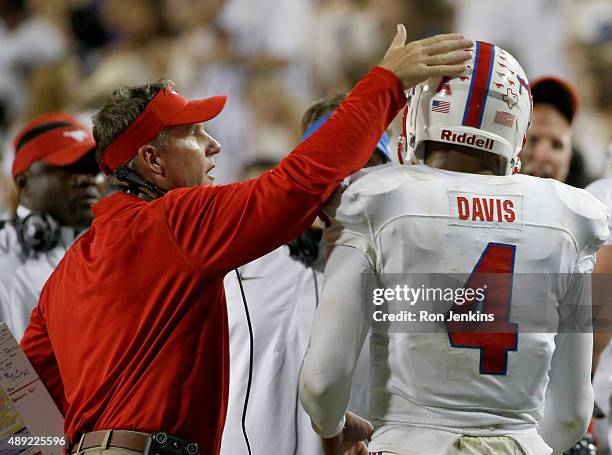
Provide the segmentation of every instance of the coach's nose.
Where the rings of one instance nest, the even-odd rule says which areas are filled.
[[[206,138],[205,155],[208,156],[212,156],[217,154],[221,152],[221,147],[218,141],[212,137],[212,136],[207,133],[206,134]]]

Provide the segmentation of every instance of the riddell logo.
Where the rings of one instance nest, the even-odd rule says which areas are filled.
[[[442,130],[441,132],[440,139],[443,141],[447,141],[462,144],[472,145],[490,150],[492,150],[495,142],[493,139],[488,138],[486,139],[478,138],[478,136],[474,134],[468,135],[468,133],[458,134],[453,132],[449,130]]]

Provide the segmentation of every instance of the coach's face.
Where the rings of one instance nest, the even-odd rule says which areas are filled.
[[[162,156],[164,163],[164,176],[167,182],[166,189],[202,185],[213,185],[215,176],[210,173],[215,168],[214,157],[221,149],[219,143],[205,131],[202,123],[166,128],[166,142]]]
[[[521,155],[523,167],[522,173],[543,178],[552,178],[562,182],[567,178],[571,157],[571,126],[565,117],[553,106],[546,104],[536,104],[534,108],[531,126],[527,134],[527,141]]]

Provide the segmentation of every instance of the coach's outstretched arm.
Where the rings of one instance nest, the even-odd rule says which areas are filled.
[[[465,71],[465,63],[470,57],[472,42],[457,34],[440,35],[405,45],[406,33],[404,26],[398,26],[398,32],[381,63],[361,81],[328,121],[314,134],[291,153],[274,169],[251,181],[224,186],[187,188],[173,191],[160,200],[168,224],[180,249],[187,260],[198,269],[205,269],[208,273],[223,274],[229,270],[259,257],[300,234],[314,219],[320,206],[329,196],[341,180],[365,165],[382,133],[405,102],[404,90],[432,76],[455,76]]]

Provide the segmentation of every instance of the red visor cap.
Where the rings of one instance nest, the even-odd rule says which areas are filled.
[[[58,166],[64,166],[69,165],[79,160],[88,153],[94,151],[96,144],[90,130],[73,117],[63,113],[52,113],[42,115],[36,118],[21,129],[13,143],[15,152],[15,157],[12,168],[13,177],[27,170],[34,162],[41,161]]]
[[[172,90],[161,90],[147,106],[143,112],[105,149],[101,156],[100,167],[103,172],[109,175],[113,174],[118,168],[131,160],[136,154],[141,146],[148,144],[166,127],[184,125],[205,122],[217,116],[222,110],[227,100],[227,96],[217,96],[204,99],[189,101]]]

